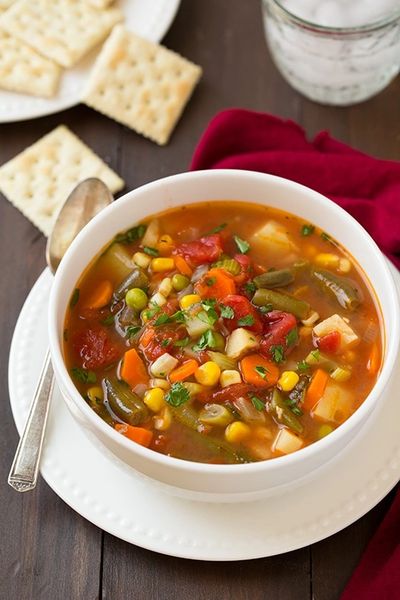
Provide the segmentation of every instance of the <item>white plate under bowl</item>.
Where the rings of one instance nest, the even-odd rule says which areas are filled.
[[[133,544],[168,555],[201,560],[241,560],[270,556],[300,548],[330,536],[357,520],[377,504],[394,486],[400,478],[400,403],[397,398],[400,385],[400,363],[379,410],[375,410],[360,432],[335,459],[283,492],[262,500],[235,504],[206,503],[182,499],[171,495],[156,483],[135,472],[112,455],[95,439],[89,439],[72,418],[57,388],[51,405],[41,468],[42,475],[52,489],[79,514],[106,531]],[[37,281],[23,307],[15,330],[10,353],[9,372],[9,387],[12,410],[19,433],[25,422],[47,344],[47,306],[52,277],[47,269]],[[400,292],[400,274],[393,268],[397,285]]]
[[[40,117],[62,111],[79,103],[82,89],[87,79],[95,59],[102,45],[99,45],[74,67],[63,71],[59,89],[56,95],[49,99],[8,92],[0,89],[0,123],[13,122]],[[124,15],[126,27],[141,36],[157,43],[163,38],[173,21],[180,4],[180,0],[116,0],[115,5],[121,8]]]

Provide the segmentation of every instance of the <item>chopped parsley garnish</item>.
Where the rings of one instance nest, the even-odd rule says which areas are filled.
[[[233,236],[233,237],[238,249],[240,253],[245,254],[249,251],[250,247],[250,244],[236,235]]]
[[[69,305],[71,309],[78,303],[80,294],[80,290],[77,288],[75,288],[73,293],[72,294]]]
[[[207,277],[205,280],[206,285],[209,287],[213,286],[216,282],[216,278],[214,277]]]
[[[241,327],[254,325],[255,320],[253,316],[254,315],[248,314],[238,320],[238,325],[241,326]]]
[[[313,225],[309,224],[306,224],[302,226],[301,231],[301,235],[305,237],[313,234],[315,230],[315,228]]]
[[[115,316],[112,314],[110,314],[101,321],[102,324],[108,326],[112,325],[113,324],[115,320]]]
[[[141,224],[132,228],[125,232],[119,234],[114,238],[114,242],[121,243],[132,243],[132,242],[142,238],[147,228],[146,225]]]
[[[192,347],[195,352],[209,348],[214,349],[217,345],[217,340],[214,333],[211,329],[208,330],[202,334],[197,343]]]
[[[258,411],[263,411],[265,408],[265,404],[260,398],[255,395],[251,395],[251,397],[250,398],[253,405]]]
[[[166,324],[171,322],[171,320],[170,316],[165,313],[163,313],[159,315],[154,323],[155,326],[158,326]]]
[[[222,223],[214,228],[205,235],[210,235],[218,233],[224,229],[227,225],[227,223]]]
[[[227,306],[222,304],[221,306],[220,304],[221,316],[221,317],[229,319],[233,319],[235,315],[234,314],[234,310],[231,308],[233,307]]]
[[[171,406],[178,407],[187,402],[190,398],[189,392],[181,382],[177,382],[172,385],[170,389],[165,396],[165,399]]]
[[[202,304],[205,309],[206,310],[208,310],[210,308],[215,308],[216,303],[216,299],[212,298],[207,298],[209,299],[202,300]]]
[[[185,316],[183,311],[179,310],[178,311],[174,313],[171,317],[171,321],[172,320],[177,323],[184,323],[185,321]]]
[[[96,383],[97,379],[96,374],[92,371],[77,367],[73,367],[71,370],[72,375],[79,381],[86,384],[91,383]]]
[[[256,366],[254,369],[258,375],[264,379],[266,379],[267,376],[269,371],[268,370],[268,369],[262,366]]]
[[[147,309],[144,313],[147,319],[149,319],[153,318],[156,314],[160,312],[161,309],[160,308],[158,305],[152,304],[152,308],[151,309]]]
[[[125,331],[125,336],[128,338],[132,337],[138,333],[141,329],[141,327],[139,326],[128,326]]]
[[[301,372],[306,372],[310,368],[308,364],[305,360],[304,360],[297,362],[297,370]]]
[[[209,324],[212,325],[218,320],[218,314],[214,308],[215,304],[215,299],[210,302],[206,300],[202,302],[202,306],[204,310],[197,315],[200,319]]]
[[[144,253],[148,254],[150,256],[157,257],[159,256],[159,252],[156,248],[145,246],[143,249]]]
[[[244,289],[246,293],[250,294],[248,295],[254,294],[257,289],[257,288],[256,284],[252,281],[248,281],[244,286]]]
[[[298,334],[297,327],[294,327],[293,329],[289,331],[289,332],[286,336],[286,343],[288,347],[292,346],[298,342]]]
[[[264,314],[272,311],[273,309],[273,305],[271,304],[266,304],[268,305],[258,307],[258,310],[262,313]]]
[[[278,364],[284,361],[285,357],[284,353],[284,349],[282,345],[272,345],[270,349],[270,351],[273,361]]]
[[[189,337],[185,337],[185,338],[175,341],[173,345],[176,347],[185,347],[189,344],[190,340],[190,338]]]
[[[168,338],[164,339],[161,343],[161,347],[165,347],[164,348],[168,346],[171,342],[172,341],[171,338]]]

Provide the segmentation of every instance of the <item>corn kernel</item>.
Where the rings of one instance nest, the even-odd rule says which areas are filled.
[[[161,281],[158,290],[159,294],[160,292],[164,297],[168,297],[172,290],[172,283],[171,278],[167,277]]]
[[[331,253],[320,253],[316,255],[314,259],[315,263],[319,266],[326,267],[337,267],[339,264],[339,256]]]
[[[163,390],[167,391],[170,389],[170,385],[168,381],[166,379],[158,378],[152,378],[150,381],[150,387],[153,388],[160,388]]]
[[[136,252],[133,256],[133,260],[134,262],[138,267],[146,269],[149,265],[152,259],[149,256],[142,252]]]
[[[156,413],[161,411],[164,406],[164,392],[161,388],[155,387],[155,388],[148,390],[145,392],[143,400],[146,405],[151,410]]]
[[[223,371],[222,372],[220,376],[220,384],[223,388],[233,384],[241,383],[241,376],[238,370],[230,370],[228,369]]]
[[[194,375],[197,382],[203,385],[208,386],[214,386],[218,383],[221,372],[220,368],[217,364],[212,361],[208,361],[203,364],[195,371]]]
[[[159,431],[163,431],[167,430],[170,426],[172,421],[172,417],[171,412],[168,406],[166,406],[162,409],[161,413],[154,417],[154,428],[158,430]]]
[[[233,443],[239,443],[249,437],[251,431],[250,427],[246,424],[240,421],[235,421],[226,427],[225,432],[225,437],[228,442]]]
[[[278,384],[281,390],[286,392],[291,391],[295,387],[299,380],[299,376],[296,372],[292,371],[284,371],[281,375],[278,381]]]
[[[102,388],[99,386],[92,386],[94,387],[90,387],[87,391],[87,395],[90,401],[96,404],[96,400],[103,400],[103,396],[104,397]]]
[[[338,268],[341,273],[346,273],[350,272],[351,268],[351,263],[349,259],[345,258],[341,258],[339,261],[339,265]]]
[[[158,243],[157,243],[156,247],[159,252],[161,256],[166,256],[170,255],[174,247],[174,242],[171,236],[167,234],[163,234],[159,239]]]
[[[155,305],[159,307],[163,306],[166,302],[166,299],[164,295],[163,296],[160,292],[156,292],[150,299],[150,303],[151,305]]]
[[[173,258],[155,258],[151,260],[151,268],[154,272],[158,272],[169,271],[174,269],[175,263]]]
[[[180,305],[181,309],[185,310],[189,308],[191,306],[200,302],[201,300],[200,296],[196,294],[190,294],[183,296],[180,300]]]

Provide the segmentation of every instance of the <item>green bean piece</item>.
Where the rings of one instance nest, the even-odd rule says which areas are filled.
[[[148,277],[139,268],[135,268],[121,283],[114,292],[113,296],[115,301],[119,301],[123,299],[129,289],[134,288],[139,288],[143,290],[147,290],[149,283]]]
[[[253,462],[252,460],[244,450],[235,448],[224,440],[218,439],[206,433],[201,433],[189,428],[186,431],[187,435],[191,438],[191,442],[213,454],[216,458],[220,457],[229,463],[244,463]]]
[[[273,271],[269,271],[260,275],[256,276],[253,280],[257,288],[268,288],[283,287],[292,283],[295,279],[292,269],[285,269],[277,270]]]
[[[88,404],[100,418],[112,426],[114,425],[114,421],[111,416],[103,402],[104,401],[100,398],[92,395],[86,394],[85,399]]]
[[[205,405],[204,409],[201,410],[199,414],[199,418],[201,422],[207,425],[216,426],[220,426],[225,427],[233,421],[234,419],[232,414],[227,408],[220,404],[215,404],[211,403]]]
[[[274,416],[278,422],[292,429],[295,433],[300,434],[303,432],[303,426],[299,419],[294,415],[290,409],[286,404],[284,398],[279,391],[275,388],[273,391],[270,405]]]
[[[362,302],[363,299],[360,291],[355,283],[351,279],[334,274],[327,270],[319,269],[315,269],[310,272],[323,290],[332,297],[336,299],[340,306],[350,311],[354,311]]]
[[[104,379],[104,384],[107,400],[110,407],[114,414],[125,422],[131,425],[137,425],[143,423],[148,417],[149,413],[147,407],[137,394],[133,393],[129,387],[125,383],[120,381],[115,378],[111,379]]]
[[[299,319],[306,319],[311,310],[309,303],[280,292],[263,288],[259,288],[254,295],[252,301],[256,306],[263,306],[272,305],[273,309],[291,313]]]
[[[170,409],[175,420],[185,426],[192,430],[197,431],[201,430],[202,426],[201,422],[198,417],[197,412],[189,404],[185,403],[177,407],[170,406]]]

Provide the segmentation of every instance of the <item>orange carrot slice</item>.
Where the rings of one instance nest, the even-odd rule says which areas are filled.
[[[235,283],[230,275],[229,275],[222,269],[216,268],[209,270],[195,286],[195,291],[203,298],[214,298],[222,300],[228,295],[235,294],[236,290]]]
[[[269,361],[260,355],[258,354],[253,354],[245,357],[240,361],[240,369],[245,382],[262,388],[270,387],[276,384],[279,378],[279,369],[274,363]]]
[[[328,373],[321,369],[317,369],[314,373],[312,377],[311,382],[307,390],[304,401],[302,407],[307,410],[311,410],[320,399],[323,395],[327,384],[329,379]]]
[[[104,280],[99,283],[94,290],[89,296],[84,304],[86,308],[93,309],[99,309],[107,305],[110,301],[112,296],[113,290],[112,283],[108,280]]]
[[[145,365],[136,350],[133,348],[125,352],[120,373],[123,380],[129,384],[132,388],[141,383],[148,384],[149,378]]]
[[[184,275],[191,277],[193,273],[192,269],[190,267],[184,258],[179,255],[174,256],[175,261],[175,265],[179,272]]]
[[[132,426],[128,424],[124,424],[116,423],[115,426],[115,430],[131,440],[145,447],[149,447],[153,437],[153,433],[145,428]]]
[[[169,379],[171,383],[180,382],[178,381],[183,381],[193,375],[199,366],[196,360],[192,359],[186,361],[180,366],[172,371],[169,375]]]

